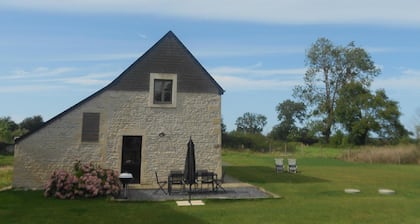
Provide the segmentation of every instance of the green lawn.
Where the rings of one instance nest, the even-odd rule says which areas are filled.
[[[223,153],[223,160],[230,165],[225,167],[227,173],[240,179],[262,187],[283,197],[279,199],[243,200],[205,200],[206,206],[184,207],[177,207],[174,201],[162,202],[143,202],[121,203],[110,201],[106,199],[84,200],[59,200],[43,197],[41,192],[10,191],[0,192],[0,223],[79,223],[92,221],[94,223],[229,223],[360,223],[420,223],[420,165],[385,165],[357,164],[345,162],[331,158],[308,155],[297,154],[300,173],[296,174],[275,174],[273,158],[277,155],[245,152],[233,152],[229,151]],[[377,193],[377,188],[391,188],[398,192],[394,195],[381,195]],[[357,188],[361,190],[360,194],[350,195],[343,192],[344,188]]]
[[[11,155],[0,155],[0,189],[4,187],[6,187],[10,185],[12,181],[12,174],[13,168],[12,170],[13,162],[13,156]]]

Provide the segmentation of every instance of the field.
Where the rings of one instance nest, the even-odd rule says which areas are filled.
[[[223,152],[223,159],[226,164],[225,169],[227,174],[261,187],[283,197],[279,199],[241,200],[205,200],[206,206],[186,207],[177,207],[174,201],[160,202],[134,202],[128,203],[114,202],[104,198],[92,200],[60,200],[43,197],[41,191],[15,191],[11,190],[0,192],[0,223],[76,223],[86,222],[103,223],[239,223],[243,224],[250,223],[420,223],[420,165],[394,165],[345,162],[334,158],[340,155],[335,150],[325,149],[312,149],[307,152],[305,148],[292,156],[297,158],[300,172],[296,174],[275,174],[273,158],[283,156],[279,154],[227,151]],[[396,190],[396,195],[381,195],[376,191],[380,188],[388,188]],[[344,194],[344,188],[358,188],[362,192],[357,194]]]

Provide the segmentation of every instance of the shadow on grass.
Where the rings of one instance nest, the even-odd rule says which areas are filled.
[[[227,166],[223,168],[226,169],[227,174],[233,176],[241,181],[252,183],[315,183],[330,182],[327,180],[315,177],[307,176],[300,172],[296,173],[287,173],[289,172],[276,173],[274,169],[269,167],[263,166]]]
[[[105,198],[68,200],[63,200],[52,198],[44,198],[42,191],[21,191],[7,190],[0,193],[0,211],[1,223],[59,223],[63,224],[68,223],[113,223],[180,223],[203,224],[210,223],[207,221],[187,214],[193,209],[201,209],[198,207],[190,207],[178,208],[174,201],[168,202],[120,202],[110,201]]]

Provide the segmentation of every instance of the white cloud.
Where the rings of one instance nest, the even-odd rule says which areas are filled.
[[[29,85],[15,85],[5,86],[1,86],[0,91],[0,93],[17,93],[36,92],[41,92],[46,91],[57,90],[63,88],[63,86],[61,86],[53,85],[55,86],[42,84],[40,85],[35,85],[31,84]]]
[[[223,67],[216,67],[208,70],[212,74],[221,76],[226,75],[243,75],[243,76],[247,75],[258,77],[272,76],[287,75],[301,75],[302,77],[306,70],[305,68],[285,69],[258,69],[260,68],[254,66],[248,67],[221,66]]]
[[[105,61],[126,60],[134,60],[139,57],[140,54],[141,56],[141,53],[113,53],[115,54],[109,53],[111,54],[90,54],[76,55],[72,56],[70,55],[64,56],[57,58],[52,59],[48,59],[48,61],[60,61],[58,62],[65,61],[93,61],[91,62],[100,61]]]
[[[53,90],[65,89],[67,88],[74,89],[76,88],[83,89],[87,86],[94,86],[100,88],[111,82],[111,80],[115,78],[117,73],[111,72],[99,72],[89,73],[83,68],[76,68],[60,67],[56,68],[38,67],[31,70],[18,70],[11,72],[11,75],[0,76],[0,93],[12,93],[45,92]],[[79,87],[74,87],[75,85]]]
[[[404,69],[401,73],[400,75],[396,75],[391,77],[378,77],[372,84],[375,89],[379,88],[388,89],[411,91],[419,91],[420,83],[420,70],[412,69]]]
[[[63,82],[70,84],[74,84],[88,86],[86,85],[104,86],[109,83],[110,83],[111,79],[109,78],[114,77],[115,77],[115,73],[91,73],[93,74],[89,74],[82,76],[74,77],[62,79]]]
[[[263,90],[271,90],[288,89],[292,88],[301,82],[302,77],[305,72],[305,68],[287,69],[262,69],[262,63],[258,63],[250,66],[240,67],[228,66],[209,69],[209,71],[218,83],[220,83],[226,90],[231,91]]]
[[[298,82],[291,80],[286,80],[264,79],[253,79],[245,78],[230,76],[220,76],[216,75],[212,77],[214,77],[216,81],[228,91],[238,91],[261,90],[270,90],[289,89],[294,87]]]
[[[304,54],[305,52],[306,46],[260,46],[262,45],[254,46],[249,46],[249,45],[245,47],[241,46],[234,46],[233,44],[229,46],[221,46],[219,45],[209,48],[205,48],[206,46],[202,47],[194,54],[198,57],[237,57],[252,56],[267,55],[290,54]]]
[[[31,79],[36,78],[34,79],[45,77],[50,77],[59,76],[76,70],[75,68],[69,67],[61,67],[52,69],[45,67],[37,67],[31,70],[25,70],[21,69],[10,72],[12,74],[1,76],[0,75],[0,80],[8,80],[27,79]]]
[[[151,14],[165,16],[171,16],[209,20],[226,20],[289,24],[350,23],[357,23],[412,25],[418,26],[420,22],[420,13],[417,12],[420,7],[420,2],[416,0],[404,0],[394,1],[372,0],[336,1],[322,0],[262,0],[258,1],[226,0],[221,1],[209,0],[196,1],[186,0],[169,1],[165,0],[156,0],[152,1],[146,0],[88,0],[59,1],[53,0],[13,0],[0,3],[0,8],[13,8],[55,12],[112,13]]]

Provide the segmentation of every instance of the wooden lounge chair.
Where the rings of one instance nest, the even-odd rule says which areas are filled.
[[[290,173],[297,173],[298,169],[296,159],[288,159],[288,169]]]
[[[276,158],[275,161],[275,169],[276,173],[283,172],[284,169],[283,158]]]

